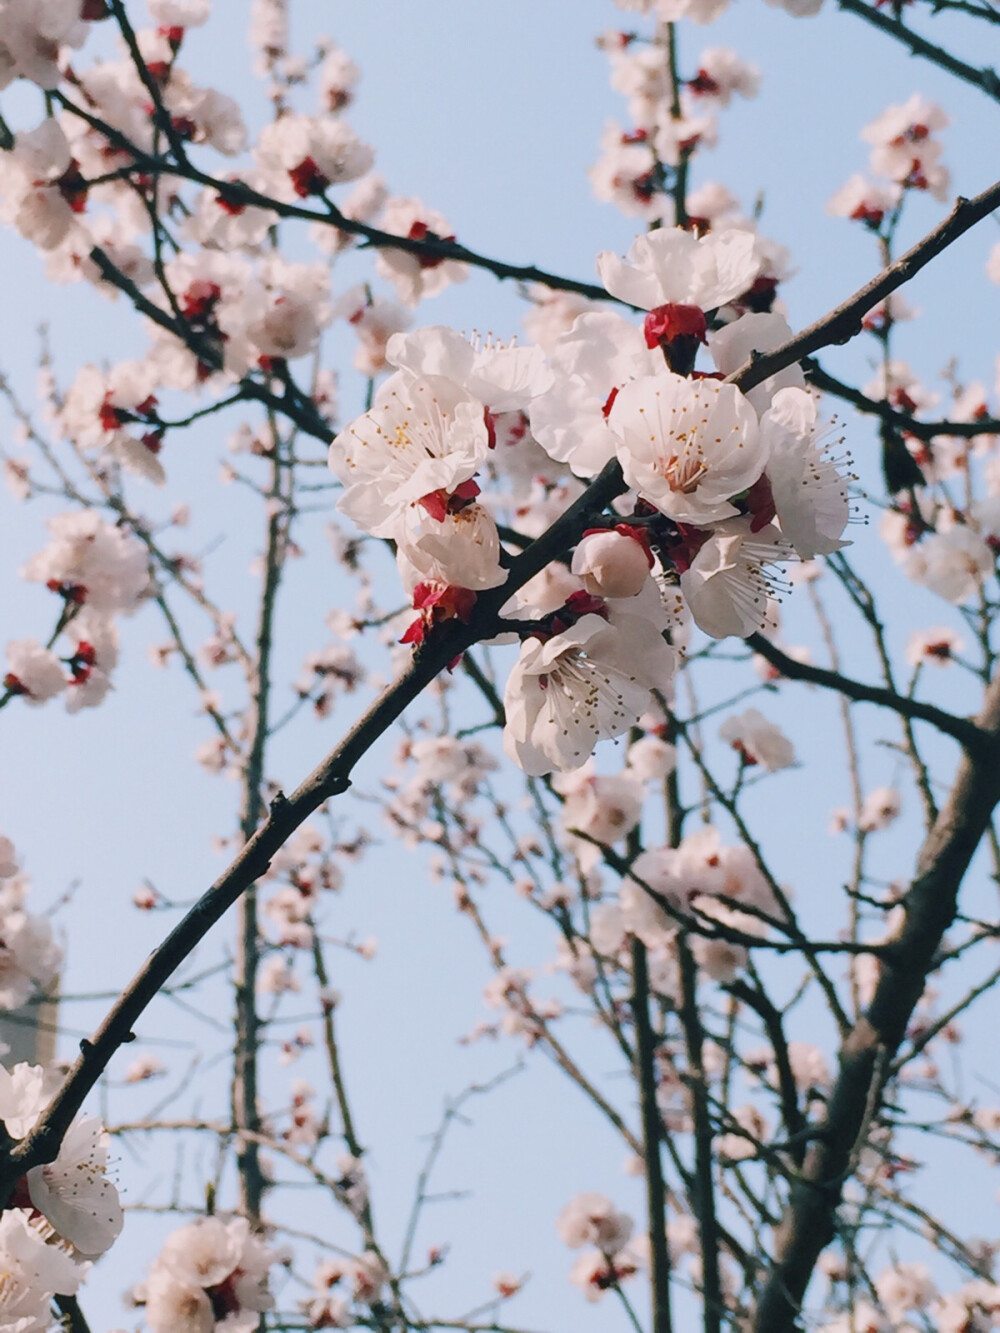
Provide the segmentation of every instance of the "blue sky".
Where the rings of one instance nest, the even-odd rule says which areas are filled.
[[[586,177],[605,120],[626,118],[593,36],[629,19],[603,0],[509,0],[503,7],[448,0],[293,4],[293,39],[301,51],[323,31],[356,58],[364,74],[351,122],[377,149],[379,168],[395,192],[417,195],[447,215],[461,240],[477,250],[589,280],[599,249],[628,247],[634,225],[592,200]],[[233,829],[236,788],[193,767],[190,752],[209,734],[185,680],[146,666],[146,646],[163,632],[145,612],[124,628],[125,658],[114,697],[95,712],[68,719],[56,708],[3,712],[2,830],[14,839],[45,905],[80,883],[63,921],[69,934],[69,988],[121,986],[160,935],[164,918],[138,916],[127,901],[145,876],[178,901],[193,898],[222,866],[210,840]],[[760,98],[722,114],[720,143],[694,177],[724,181],[749,209],[760,194],[765,232],[792,248],[799,271],[785,293],[793,326],[808,323],[873,273],[875,248],[860,229],[823,213],[824,201],[867,157],[857,132],[881,110],[919,90],[942,101],[954,118],[944,138],[956,188],[970,194],[989,184],[999,164],[989,107],[831,7],[814,21],[797,21],[757,0],[737,0],[722,23],[681,33],[684,58],[707,45],[730,45],[764,71]],[[415,881],[411,859],[390,845],[363,865],[331,912],[331,929],[380,937],[380,957],[370,964],[343,957],[344,1042],[371,1158],[377,1205],[391,1231],[402,1226],[412,1175],[440,1113],[442,1096],[514,1063],[518,1050],[455,1045],[481,1014],[479,991],[489,975],[444,887]],[[537,1274],[510,1318],[529,1328],[608,1328],[609,1306],[588,1308],[564,1282],[572,1257],[554,1238],[554,1216],[576,1189],[602,1189],[638,1209],[638,1189],[622,1172],[623,1152],[544,1061],[533,1056],[530,1069],[477,1106],[475,1129],[457,1128],[445,1159],[442,1189],[475,1189],[475,1200],[441,1205],[441,1228],[427,1227],[426,1241],[455,1238],[454,1258],[436,1279],[439,1309],[476,1305],[499,1267]],[[69,378],[81,362],[136,354],[136,320],[82,287],[52,289],[30,246],[6,232],[0,236],[8,317],[0,334],[0,367],[30,400],[36,357],[32,328],[48,320],[57,367]],[[956,350],[968,372],[992,383],[998,292],[986,282],[982,267],[997,230],[988,223],[915,284],[911,299],[927,313],[905,340],[904,355],[929,376]],[[260,543],[261,518],[246,497],[232,490],[195,511],[192,544],[210,549],[207,572],[234,605],[248,612],[255,590],[246,570]],[[754,795],[760,817],[788,822],[782,865],[805,894],[829,807],[846,794],[787,773]],[[281,616],[287,674],[323,638],[322,615],[343,596],[316,520]],[[191,35],[184,55],[193,76],[238,95],[250,87],[250,118],[260,124],[264,106],[247,74],[243,0],[217,0],[211,25]],[[41,508],[29,513],[1,494],[2,637],[43,636],[50,607],[11,573],[41,542]],[[475,273],[468,282],[422,308],[417,318],[507,336],[517,330],[522,308],[513,287]],[[163,1220],[141,1218],[94,1280],[84,1303],[95,1327],[118,1325],[117,1295],[150,1256]],[[225,1041],[176,1008],[160,1004],[142,1029],[177,1076],[198,1048],[221,1051]],[[180,492],[200,498],[213,483],[232,418],[169,445]],[[271,772],[291,786],[349,722],[349,709],[279,739]],[[119,1175],[133,1203],[170,1175],[161,1152],[121,1150]],[[822,770],[829,734],[804,726],[813,704],[799,696],[787,706],[808,775]],[[16,88],[0,97],[0,107],[15,124],[35,113],[36,95]],[[829,366],[862,378],[868,349],[857,346],[828,353]],[[552,951],[548,930],[525,935],[517,959],[542,964]],[[940,219],[943,206],[921,199],[905,227],[911,239]],[[885,861],[909,869],[912,823],[895,834]],[[491,904],[499,931],[524,930],[523,912],[503,900]],[[360,410],[362,385],[348,371],[341,384],[344,416]],[[217,983],[200,1007],[224,1020],[231,1004],[226,986]],[[949,609],[905,589],[928,624],[947,621]],[[337,270],[337,289],[368,272],[366,259],[353,255]],[[358,783],[373,789],[392,743],[366,762]],[[873,760],[871,786],[893,777],[899,761],[886,752]],[[125,1091],[111,1102],[115,1116],[126,1117],[145,1094]],[[101,1005],[64,1013],[68,1026],[85,1031]],[[855,427],[849,444],[866,468],[871,434]],[[330,363],[346,362],[350,344],[340,331],[331,338]],[[198,957],[199,966],[225,951],[226,925]],[[884,565],[871,534],[858,533],[860,550]],[[153,512],[170,508],[171,499],[141,497]],[[612,1088],[621,1075],[610,1061],[600,1072]],[[222,1075],[205,1060],[206,1088]],[[897,598],[905,585],[880,573]]]

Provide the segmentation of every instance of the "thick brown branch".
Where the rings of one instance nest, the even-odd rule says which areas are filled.
[[[754,1333],[792,1333],[818,1256],[833,1237],[835,1216],[844,1182],[853,1171],[868,1130],[881,1105],[883,1085],[903,1038],[911,1015],[922,994],[943,935],[955,918],[960,885],[1000,798],[1000,767],[991,759],[965,753],[949,797],[921,850],[915,877],[904,900],[906,915],[902,930],[882,958],[882,973],[869,1009],[856,1022],[841,1048],[838,1076],[799,1181],[793,1185],[785,1214],[775,1236],[775,1260],[755,1313]],[[1000,734],[1000,681],[992,682],[976,726],[994,738]]]

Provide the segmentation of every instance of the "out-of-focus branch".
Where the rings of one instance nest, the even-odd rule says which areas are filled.
[[[243,785],[240,830],[244,841],[252,837],[262,815],[262,790],[269,730],[273,639],[277,597],[288,547],[288,513],[284,495],[286,466],[276,422],[271,418],[271,471],[266,535],[255,650],[247,682],[250,698],[245,721],[250,740],[242,776]],[[260,952],[257,893],[255,882],[240,897],[234,959],[235,1009],[232,1096],[233,1123],[237,1130],[261,1130],[258,1102],[258,1068],[261,1022],[257,1009],[256,991]],[[259,1147],[253,1140],[238,1136],[236,1149],[241,1209],[252,1223],[259,1223],[266,1179],[260,1163]]]
[[[444,1146],[447,1135],[456,1121],[467,1123],[462,1114],[464,1106],[475,1097],[490,1093],[523,1070],[524,1066],[520,1061],[482,1083],[472,1083],[455,1097],[447,1097],[439,1124],[433,1135],[418,1177],[414,1199],[407,1222],[398,1268],[401,1279],[407,1275],[422,1211],[431,1198],[428,1187]]]
[[[971,199],[959,198],[945,220],[841,304],[771,353],[754,353],[747,362],[727,378],[745,392],[770,376],[828,345],[847,342],[861,331],[863,317],[875,305],[903,285],[968,230],[1000,206],[1000,181]]]
[[[909,280],[974,225],[1000,206],[1000,181],[972,199],[958,198],[948,218],[839,306],[772,352],[755,354],[727,379],[745,392],[773,374],[832,343],[845,343],[862,331],[862,318],[871,308]],[[392,234],[348,218],[328,199],[325,214],[277,201],[240,182],[221,181],[195,168],[188,160],[176,165],[162,158],[141,162],[146,155],[125,139],[125,149],[136,153],[137,164],[161,173],[167,172],[217,190],[221,198],[268,209],[283,216],[330,224],[350,234],[360,235],[376,248],[393,248],[438,260],[455,259],[493,273],[497,278],[540,283],[553,289],[572,291],[599,300],[612,300],[602,287],[565,278],[528,266],[513,265],[485,256],[449,241],[434,239],[417,240]],[[98,246],[90,255],[108,281],[127,294],[140,311],[184,341],[185,333],[171,316],[151,302],[127,276],[121,273]],[[311,434],[330,439],[329,429],[308,405],[289,394],[279,399],[255,380],[243,380],[245,396],[263,401],[288,415]],[[116,141],[123,137],[62,97],[62,104]]]
[[[356,1158],[360,1158],[364,1151],[355,1129],[342,1068],[333,1015],[334,1005],[324,1000],[323,1005],[323,1024],[324,1044],[331,1078],[340,1115],[343,1138],[349,1153]],[[315,978],[322,994],[328,990],[330,981],[322,945],[314,922],[309,922],[312,932],[312,955]]]
[[[697,968],[686,936],[682,931],[677,940],[682,995],[679,1016],[684,1035],[687,1070],[684,1080],[689,1092],[694,1131],[695,1162],[693,1205],[698,1220],[702,1273],[703,1333],[720,1333],[725,1308],[719,1263],[720,1238],[716,1211],[714,1178],[713,1131],[710,1114],[707,1079],[703,1061],[704,1033],[697,1002]]]
[[[281,217],[332,226],[346,234],[360,237],[374,248],[399,250],[433,260],[455,260],[491,273],[501,280],[540,284],[551,289],[572,292],[599,301],[623,304],[602,286],[553,273],[533,265],[514,264],[482,254],[454,241],[433,237],[417,239],[388,232],[352,218],[342,212],[331,200],[324,198],[324,211],[285,202],[264,194],[240,181],[220,180],[200,170],[187,158],[175,161],[147,153],[118,130],[57,91],[53,96],[68,112],[79,117],[98,132],[106,136],[116,149],[133,157],[137,171],[159,175],[171,175],[215,190],[229,203],[263,208]]]
[[[997,737],[986,731],[973,720],[954,716],[936,707],[899,694],[885,687],[864,684],[829,669],[800,662],[792,658],[759,633],[746,639],[747,645],[788,678],[822,686],[858,702],[865,702],[889,709],[906,718],[926,722],[959,742],[966,750],[984,756],[995,756],[998,751]]]
[[[919,1054],[947,1027],[953,1022],[958,1015],[968,1008],[982,995],[993,989],[1000,980],[1000,967],[998,967],[952,1006],[922,1030],[919,1035],[914,1037],[909,1047],[901,1053],[891,1067],[891,1072],[894,1076],[911,1060]]]
[[[804,358],[803,368],[809,381],[817,388],[849,403],[864,414],[876,416],[910,435],[922,440],[929,440],[942,435],[971,439],[984,435],[1000,434],[1000,421],[989,416],[972,421],[939,420],[923,421],[895,408],[887,401],[870,398],[859,390],[841,381],[822,368],[814,358]]]
[[[60,1323],[67,1333],[91,1333],[89,1324],[75,1296],[63,1295],[56,1295],[53,1300],[60,1313]]]
[[[753,987],[743,981],[738,980],[729,985],[728,989],[735,998],[742,1001],[760,1017],[773,1050],[778,1078],[778,1088],[783,1120],[791,1147],[790,1151],[796,1164],[801,1165],[804,1156],[806,1121],[800,1106],[782,1021],[782,1014],[759,985]]]
[[[180,321],[150,300],[130,278],[119,270],[100,247],[94,247],[88,254],[99,270],[103,279],[127,296],[137,311],[177,338],[212,370],[222,369],[222,354],[216,346],[202,338],[196,337],[185,321]],[[286,392],[280,396],[270,391],[265,385],[250,377],[244,377],[240,382],[240,397],[230,399],[227,406],[241,399],[259,402],[285,416],[306,433],[329,444],[333,438],[334,433],[307,396],[295,392],[290,382],[286,383]]]
[[[162,92],[141,53],[136,35],[129,20],[122,0],[109,0],[110,6],[138,75],[151,101],[151,117],[155,126],[166,138],[175,157],[182,164],[187,161],[184,144],[174,125],[171,115],[163,101]]]
[[[960,79],[978,88],[994,101],[1000,102],[1000,79],[992,67],[977,68],[963,61],[908,27],[891,14],[864,0],[839,0],[839,8],[857,16],[907,47],[913,55],[926,59]]]
[[[636,1035],[635,1047],[636,1079],[639,1086],[645,1169],[647,1209],[649,1228],[651,1280],[653,1295],[653,1333],[670,1333],[673,1327],[670,1296],[671,1270],[669,1246],[666,1228],[666,1208],[667,1198],[661,1159],[661,1141],[664,1133],[663,1118],[656,1099],[656,1040],[649,1017],[649,980],[646,946],[637,938],[633,938],[631,945],[633,988],[631,1003]]]
[[[1000,798],[1000,768],[992,756],[965,752],[950,794],[920,852],[916,875],[903,901],[906,913],[903,928],[883,954],[881,975],[868,1011],[858,1018],[840,1049],[840,1069],[825,1112],[775,1237],[774,1262],[757,1306],[753,1327],[756,1333],[790,1333],[796,1327],[802,1302],[818,1256],[834,1236],[835,1216],[845,1179],[850,1175],[880,1107],[884,1083],[913,1011],[922,994],[942,938],[956,916],[959,887]],[[1000,736],[1000,680],[996,678],[975,724],[992,737]]]
[[[132,1026],[171,975],[246,888],[265,873],[273,856],[307,817],[329,798],[348,790],[351,772],[372,745],[445,667],[474,643],[496,632],[500,609],[511,594],[542,569],[556,553],[577,542],[591,512],[598,512],[626,488],[617,462],[609,463],[585,491],[512,566],[505,584],[482,595],[468,625],[452,620],[435,629],[402,673],[363,714],[345,736],[290,797],[278,796],[272,801],[269,814],[230,865],[146,961],[92,1037],[81,1042],[81,1054],[37,1125],[0,1166],[0,1196],[6,1202],[16,1180],[34,1165],[53,1160],[68,1126],[116,1050],[133,1038]]]

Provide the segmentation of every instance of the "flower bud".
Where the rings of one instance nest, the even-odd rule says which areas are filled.
[[[615,598],[636,596],[642,589],[648,576],[650,565],[646,550],[639,539],[618,530],[592,532],[584,536],[576,548],[572,564],[572,573],[579,577],[588,591],[597,596]]]

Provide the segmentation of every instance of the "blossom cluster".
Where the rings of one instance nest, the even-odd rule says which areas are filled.
[[[107,1138],[98,1119],[86,1115],[74,1121],[64,1137],[57,1157],[50,1163],[33,1167],[15,1184],[11,1206],[0,1216],[0,1259],[5,1277],[0,1294],[0,1322],[20,1333],[42,1333],[51,1327],[50,1303],[55,1295],[74,1296],[93,1261],[110,1247],[122,1230],[123,1214],[116,1187],[107,1176]],[[21,1140],[33,1129],[56,1087],[53,1079],[42,1066],[19,1064],[8,1070],[0,1066],[0,1117],[13,1141]]]
[[[629,1054],[641,958],[656,1023],[655,1106],[666,1131],[682,1137],[697,1130],[696,1084],[708,1089],[713,1159],[774,1199],[799,1165],[783,1140],[789,1101],[806,1126],[819,1119],[834,1082],[829,1060],[811,1039],[746,1044],[759,953],[798,944],[790,891],[771,874],[734,811],[743,786],[796,765],[796,745],[761,710],[729,706],[714,735],[736,777],[725,791],[704,773],[701,824],[653,835],[643,817],[678,772],[675,678],[686,657],[715,652],[719,640],[778,634],[785,564],[810,581],[846,544],[850,480],[818,396],[793,360],[747,390],[743,367],[794,340],[780,296],[791,258],[721,184],[687,185],[733,99],[757,94],[760,72],[730,49],[709,45],[680,73],[667,62],[664,34],[606,33],[601,41],[632,126],[608,125],[590,178],[594,193],[646,228],[625,255],[598,255],[604,301],[533,287],[524,346],[413,325],[415,307],[468,275],[448,219],[420,199],[392,195],[348,118],[360,71],[332,42],[315,52],[315,104],[297,110],[307,64],[288,56],[285,6],[256,0],[251,30],[276,115],[253,137],[233,99],[195,83],[182,66],[186,30],[207,20],[210,0],[148,0],[154,25],[135,34],[142,65],[127,50],[87,68],[76,54],[107,6],[74,0],[0,0],[0,88],[15,77],[78,95],[84,116],[56,98],[0,159],[0,217],[39,247],[53,281],[87,281],[108,299],[125,291],[147,317],[148,349],[134,359],[82,367],[62,393],[49,386],[49,421],[106,507],[56,516],[49,543],[21,572],[59,598],[52,634],[9,644],[4,696],[35,705],[63,695],[71,712],[104,699],[118,658],[118,623],[198,564],[157,554],[155,535],[122,497],[167,483],[175,396],[258,398],[328,441],[338,421],[336,376],[323,363],[323,336],[337,321],[357,339],[353,364],[370,381],[368,409],[337,431],[328,454],[344,517],[361,535],[330,530],[336,559],[360,578],[357,614],[329,613],[330,643],[305,657],[290,716],[306,701],[321,719],[368,671],[349,641],[369,623],[417,654],[454,620],[516,654],[504,684],[482,679],[507,754],[529,778],[541,825],[500,855],[489,850],[483,808],[506,835],[511,812],[493,785],[499,760],[481,739],[416,725],[399,747],[381,801],[388,825],[408,849],[424,845],[489,953],[488,1021],[475,1030],[557,1050],[550,1033],[574,1008],[532,993],[537,969],[520,965],[481,913],[475,893],[494,872],[560,927],[550,971],[564,974]],[[895,293],[865,317],[885,356],[863,394],[883,414],[891,504],[881,526],[895,558],[914,582],[961,606],[993,575],[1000,534],[995,437],[896,430],[938,407],[936,398],[889,348],[892,327],[913,313]],[[122,1222],[99,1125],[86,1118],[72,1127],[55,1162],[27,1173],[0,1224],[7,1319],[22,1333],[49,1327],[48,1298],[74,1292],[87,1263],[111,1244]],[[284,1258],[241,1218],[210,1214],[174,1232],[133,1296],[153,1333],[251,1330],[275,1304],[269,1274]],[[339,993],[321,977],[324,942],[373,958],[376,940],[323,937],[321,914],[368,835],[336,839],[304,824],[262,875],[257,990],[272,1006],[303,991],[307,958],[329,1053]],[[916,96],[866,127],[874,182],[855,176],[829,204],[890,248],[903,205],[915,192],[945,198],[941,108]],[[995,1285],[982,1279],[946,1296],[915,1265],[893,1264],[848,1316],[819,1328],[965,1327],[1000,1319]],[[579,1255],[571,1278],[592,1301],[650,1267],[649,1241],[605,1194],[584,1193],[565,1207],[556,1230]],[[16,1006],[51,983],[61,960],[46,921],[28,914],[12,849],[0,838],[0,1005]],[[314,1328],[379,1321],[397,1284],[374,1247],[319,1263],[300,1311]],[[288,1160],[313,1171],[333,1108],[304,1076],[259,1126]],[[881,931],[854,930],[843,975],[858,1006],[870,1001],[903,916],[892,885],[883,903],[861,893],[881,914]],[[195,655],[175,628],[153,660],[183,655],[190,676],[239,661],[254,691],[259,682],[232,613],[212,607],[213,633]],[[217,729],[197,755],[204,768],[246,778],[249,723],[203,687],[200,702]],[[831,831],[851,833],[860,865],[869,836],[893,824],[903,807],[896,786],[859,786],[853,810],[834,810]],[[367,1166],[346,1127],[330,1193],[373,1246]],[[43,1074],[21,1066],[0,1078],[0,1120],[19,1139],[41,1114]],[[618,0],[620,9],[668,23],[711,23],[728,0]],[[366,544],[394,559],[407,609],[382,615],[357,552]],[[671,1201],[670,1261],[696,1289],[703,1278],[695,1218]],[[393,296],[364,283],[338,288],[336,262],[360,231],[376,238],[374,270]],[[915,673],[962,660],[958,634],[940,626],[914,635],[906,652]],[[240,425],[224,476],[244,483],[243,458],[276,460],[279,434]],[[571,510],[581,521],[532,579],[519,575],[519,554]],[[878,1123],[859,1169],[865,1188],[886,1184],[898,1164],[889,1127]],[[282,1066],[308,1055],[317,1038],[301,1015],[272,1044]],[[966,425],[989,414],[986,390],[956,384],[948,415]],[[284,538],[302,496],[255,487]],[[276,243],[283,218],[313,221],[293,260]],[[618,772],[598,770],[596,743],[628,734]],[[187,151],[226,158],[225,174],[183,173]],[[26,463],[7,461],[15,495],[43,494]],[[612,475],[621,483],[613,503],[588,505],[591,482]],[[683,1013],[708,1016],[699,1052],[679,1029]],[[140,1057],[124,1078],[138,1084],[164,1071],[156,1057]],[[996,1128],[990,1108],[967,1108],[962,1121],[984,1135]],[[720,996],[730,1006],[727,1045],[709,1033]],[[816,13],[823,0],[770,0],[797,17]],[[987,496],[965,487],[971,457],[980,457]],[[179,168],[168,187],[156,160],[169,149]],[[760,691],[782,677],[759,655]],[[724,1300],[737,1310],[736,1277],[723,1271]],[[506,1300],[522,1281],[502,1273],[495,1289]],[[165,905],[151,887],[134,900],[143,909]],[[930,996],[918,1022],[934,1028]]]
[[[48,522],[53,540],[22,567],[22,578],[43,583],[60,599],[60,613],[51,643],[62,637],[67,645],[65,657],[35,639],[15,640],[7,644],[7,671],[3,682],[5,690],[37,705],[64,693],[69,713],[101,703],[111,686],[111,674],[117,662],[119,639],[114,617],[134,613],[149,588],[148,558],[138,539],[103,521],[93,509],[59,515]]]
[[[769,570],[781,562],[839,550],[849,513],[847,481],[830,456],[815,400],[794,368],[746,396],[722,378],[755,349],[776,346],[792,333],[780,315],[736,314],[709,340],[707,320],[751,287],[761,264],[748,233],[711,233],[701,238],[667,227],[637,239],[625,261],[605,252],[597,265],[610,295],[649,311],[642,331],[618,313],[583,313],[554,341],[547,359],[539,346],[475,346],[440,326],[392,337],[386,354],[395,371],[379,386],[371,409],[340,432],[330,449],[330,465],[345,489],[339,508],[368,534],[392,541],[402,582],[419,614],[403,641],[420,642],[430,628],[446,619],[470,620],[480,594],[505,585],[511,561],[497,523],[506,514],[531,535],[559,513],[608,462],[616,460],[629,491],[610,516],[593,515],[593,527],[581,534],[569,568],[555,566],[515,593],[500,615],[531,622],[506,689],[507,752],[531,774],[580,767],[601,737],[624,733],[670,686],[674,648],[688,637],[690,620],[711,637],[749,636],[775,616]],[[691,375],[698,344],[708,340],[719,370]],[[535,479],[524,497],[528,468]]]
[[[58,975],[64,952],[55,941],[48,917],[31,912],[25,906],[30,881],[20,869],[11,839],[0,835],[0,1010],[13,1011],[20,1009],[32,998],[49,990]]]
[[[248,1333],[260,1325],[261,1313],[274,1307],[274,1298],[269,1287],[270,1268],[285,1256],[254,1235],[246,1219],[238,1216],[225,1221],[216,1216],[203,1216],[171,1233],[146,1279],[132,1293],[135,1303],[144,1307],[146,1321],[153,1333],[210,1333],[218,1327],[234,1333]]]

